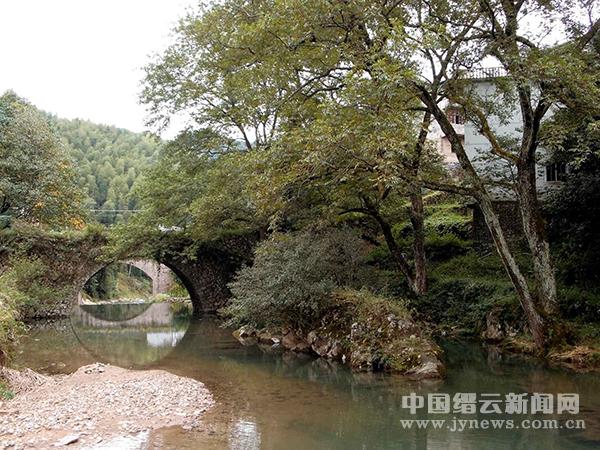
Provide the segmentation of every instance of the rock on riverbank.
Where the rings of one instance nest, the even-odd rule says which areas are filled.
[[[152,430],[168,426],[181,426],[187,430],[200,426],[200,420],[205,411],[215,403],[212,396],[202,383],[188,378],[179,377],[161,370],[143,371],[133,371],[102,364],[94,364],[82,367],[71,375],[59,378],[51,377],[29,390],[18,395],[12,400],[0,404],[0,448],[49,448],[67,445],[71,448],[110,448],[110,442],[126,439],[140,440]]]
[[[279,347],[285,350],[313,354],[325,358],[339,360],[349,365],[354,371],[384,371],[402,374],[416,380],[442,378],[445,373],[445,367],[441,359],[442,352],[421,323],[414,321],[405,306],[372,296],[367,293],[351,291],[339,291],[336,295],[331,308],[318,325],[307,332],[290,327],[274,333],[245,326],[232,333],[243,345],[267,345],[273,348]]]

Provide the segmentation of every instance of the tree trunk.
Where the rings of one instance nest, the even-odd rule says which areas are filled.
[[[414,291],[419,295],[424,294],[427,290],[427,272],[426,261],[425,240],[424,211],[422,190],[421,186],[418,184],[412,187],[412,191],[410,197],[411,204],[410,213],[410,218],[413,231],[414,242],[413,244],[414,264],[415,268],[414,273]],[[423,116],[419,133],[411,166],[414,183],[418,180],[424,150],[432,119],[431,111],[426,111]]]
[[[524,233],[530,250],[533,264],[533,270],[538,289],[538,298],[540,306],[545,315],[549,316],[557,314],[558,310],[557,293],[555,273],[550,253],[550,248],[545,235],[545,230],[537,196],[535,166],[535,161],[529,162],[518,163],[517,186],[517,192]]]
[[[411,290],[419,295],[414,273],[411,267],[397,243],[393,234],[391,225],[382,217],[377,208],[367,197],[361,197],[363,203],[365,207],[363,211],[371,216],[378,224],[381,230],[389,250],[394,262],[398,268],[404,275]],[[424,243],[423,245],[423,256],[424,254]],[[422,198],[421,200],[421,207],[422,205]]]
[[[486,192],[480,197],[479,204],[480,207],[498,253],[502,261],[506,271],[516,291],[521,306],[525,313],[530,330],[537,348],[543,351],[547,346],[547,328],[544,319],[537,310],[527,282],[513,256],[509,246],[506,240],[497,215],[493,208],[492,202]]]
[[[375,218],[380,226],[390,253],[399,270],[404,274],[411,289],[416,292],[415,285],[415,279],[412,271],[393,235],[392,229],[390,225],[378,215]]]
[[[490,195],[483,181],[472,164],[453,126],[430,92],[416,84],[422,101],[435,118],[449,141],[466,175],[472,186],[473,194],[480,207],[498,253],[506,271],[517,293],[518,298],[526,317],[537,348],[541,351],[546,351],[548,344],[548,328],[545,320],[537,309],[528,284],[518,265],[506,240],[497,215],[494,209]]]
[[[426,263],[425,240],[424,211],[422,194],[420,189],[416,188],[414,193],[410,196],[411,205],[410,212],[410,218],[413,230],[414,244],[413,242],[414,264],[414,272],[413,289],[419,296],[427,292],[427,272]]]

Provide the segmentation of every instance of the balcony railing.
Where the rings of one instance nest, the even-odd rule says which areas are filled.
[[[507,76],[506,70],[502,67],[486,67],[482,68],[477,68],[466,71],[462,75],[463,78],[472,79],[490,79]]]

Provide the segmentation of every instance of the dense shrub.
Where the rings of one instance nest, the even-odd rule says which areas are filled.
[[[331,295],[336,288],[345,286],[358,287],[366,283],[373,272],[364,264],[364,257],[367,251],[366,245],[351,229],[329,229],[322,231],[309,231],[286,234],[275,234],[268,240],[261,243],[256,250],[253,266],[240,269],[234,282],[229,285],[234,296],[231,303],[223,312],[229,317],[229,324],[236,325],[247,323],[256,326],[292,326],[301,328],[309,326],[321,316],[330,303]]]
[[[14,274],[5,271],[0,277],[0,365],[2,365],[10,354],[19,336],[24,329],[23,325],[19,320],[19,314],[17,305],[24,300],[24,296],[19,292],[15,285]]]
[[[493,310],[501,311],[502,318],[518,327],[521,315],[519,305],[513,287],[504,273],[501,262],[495,253],[480,253],[472,250],[466,253],[434,265],[430,273],[430,288],[426,295],[411,300],[411,305],[417,311],[421,318],[439,325],[472,333],[479,331],[485,324],[486,315]]]
[[[600,285],[600,259],[597,254],[600,249],[600,195],[600,176],[593,174],[575,174],[569,177],[562,188],[551,193],[545,204],[545,213],[548,223],[548,232],[556,258],[558,273],[561,281],[568,285],[578,284],[587,286],[592,285]]]
[[[574,286],[568,287],[561,287],[558,292],[559,304],[564,318],[571,320],[578,320],[584,322],[594,322],[600,325],[600,293],[592,290],[579,288]]]
[[[48,274],[51,270],[41,259],[34,257],[13,257],[10,262],[7,274],[13,281],[15,290],[19,293],[18,300],[15,305],[21,316],[25,317],[29,315],[32,311],[36,311],[45,304],[51,304],[61,300],[67,293],[66,288],[61,289],[54,286],[48,279]]]
[[[468,333],[473,333],[481,330],[485,324],[487,314],[494,309],[500,311],[503,319],[509,323],[518,326],[522,315],[515,295],[510,286],[499,283],[487,282],[479,280],[470,281],[461,279],[453,280],[437,280],[426,295],[413,299],[411,304],[423,319],[445,327],[462,330]]]
[[[435,206],[425,221],[426,228],[429,232],[441,235],[446,235],[451,234],[461,239],[469,239],[471,235],[472,219],[471,215],[464,212],[460,205],[452,204],[442,204]]]
[[[427,233],[425,241],[427,256],[428,260],[433,261],[439,261],[454,257],[467,253],[472,247],[472,242],[463,239],[452,233],[439,234],[437,233]]]

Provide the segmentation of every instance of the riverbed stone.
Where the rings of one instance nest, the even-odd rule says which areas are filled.
[[[240,328],[236,330],[234,330],[232,334],[234,338],[238,340],[242,345],[246,346],[250,346],[258,344],[257,332],[255,328],[245,325]]]
[[[437,355],[430,353],[424,353],[419,359],[420,363],[419,365],[408,370],[406,373],[410,378],[418,380],[443,378],[445,371],[445,366],[437,356]]]
[[[202,412],[213,406],[214,400],[202,383],[189,378],[179,377],[161,370],[132,371],[104,364],[94,364],[79,369],[71,375],[59,377],[43,377],[44,382],[19,393],[15,398],[7,402],[3,408],[4,414],[0,414],[0,448],[5,448],[9,442],[14,442],[17,449],[33,443],[34,448],[52,448],[55,444],[60,447],[87,446],[97,439],[99,433],[106,439],[126,436],[131,433],[170,426],[197,427],[199,423],[195,414],[198,409]],[[123,448],[116,445],[105,448]]]
[[[320,323],[307,333],[291,328],[282,329],[280,346],[270,344],[276,341],[272,332],[243,329],[237,330],[233,335],[247,346],[248,339],[255,339],[264,351],[270,352],[272,348],[280,347],[284,352],[284,362],[297,364],[291,354],[310,354],[331,360],[340,360],[343,364],[347,364],[355,371],[383,371],[404,374],[414,379],[442,378],[445,373],[445,367],[441,358],[442,352],[423,325],[413,319],[409,311],[385,301],[375,299],[361,300],[362,293],[352,293],[322,317]]]
[[[312,330],[308,334],[306,339],[312,350],[314,352],[319,356],[331,359],[340,359],[344,351],[340,342],[334,337],[329,334],[320,333],[316,330]]]
[[[277,334],[263,328],[257,335],[258,340],[260,344],[269,345],[279,345],[281,342],[281,335]]]
[[[310,350],[310,346],[306,339],[300,333],[290,329],[284,331],[281,342],[282,346],[287,349],[296,352],[306,352]]]

